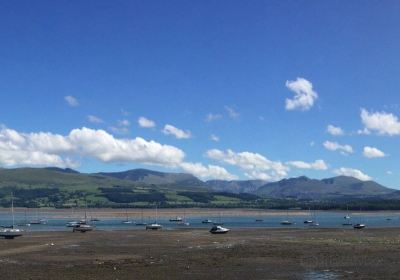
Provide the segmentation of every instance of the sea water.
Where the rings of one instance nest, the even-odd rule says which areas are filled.
[[[266,211],[266,214],[259,214],[252,216],[248,214],[244,215],[220,215],[216,213],[207,215],[196,215],[186,216],[186,221],[191,224],[185,227],[177,223],[168,221],[171,217],[161,217],[157,219],[157,222],[162,225],[164,229],[170,230],[183,228],[210,228],[213,224],[203,224],[202,221],[206,219],[210,219],[215,222],[222,222],[224,226],[232,229],[237,228],[315,228],[304,223],[304,220],[315,219],[319,224],[319,228],[347,228],[352,229],[352,226],[343,226],[343,222],[360,223],[364,223],[369,228],[400,227],[400,215],[392,212],[363,212],[351,214],[351,219],[348,220],[344,219],[345,213],[342,211],[317,211],[314,218],[307,214],[293,214],[280,211]],[[72,217],[60,218],[60,213],[54,213],[48,211],[41,218],[46,220],[46,224],[32,225],[25,228],[30,231],[59,231],[70,230],[66,226],[67,222],[74,220],[79,220],[80,218],[70,219]],[[104,230],[115,230],[144,229],[144,226],[136,226],[134,222],[140,222],[140,217],[132,218],[132,224],[124,224],[125,217],[112,218],[108,217],[96,217],[101,220],[88,223],[95,225],[97,229]],[[12,222],[10,213],[2,212],[0,215],[0,226],[10,226]],[[25,217],[24,213],[15,213],[15,224],[20,224],[25,222]],[[154,217],[146,217],[143,222],[150,223],[156,222]],[[294,223],[291,225],[281,225],[280,222],[284,220],[289,220]],[[28,222],[37,218],[28,216]],[[258,219],[262,219],[262,221],[255,221]],[[18,227],[24,228],[22,225]]]

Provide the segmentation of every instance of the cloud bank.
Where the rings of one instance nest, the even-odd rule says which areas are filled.
[[[248,151],[238,153],[233,151],[229,149],[225,151],[220,150],[216,149],[211,149],[206,152],[207,157],[220,162],[223,163],[238,167],[244,171],[246,176],[251,179],[260,179],[270,181],[278,180],[286,177],[288,172],[289,168],[282,163],[278,161],[272,161],[261,155],[257,153],[247,152]]]
[[[74,129],[66,136],[46,132],[32,133],[22,133],[15,130],[4,127],[0,129],[0,165],[8,167],[19,166],[44,166],[71,167],[76,167],[80,164],[70,158],[73,157],[90,157],[106,163],[127,163],[131,162],[143,164],[154,165],[175,169],[181,169],[194,175],[202,179],[217,179],[232,180],[238,177],[228,172],[225,168],[214,165],[204,165],[200,163],[185,162],[185,153],[180,149],[170,145],[166,145],[153,141],[148,141],[140,137],[129,139],[121,139],[117,138],[105,131],[100,129],[97,130],[84,127],[78,129]]]

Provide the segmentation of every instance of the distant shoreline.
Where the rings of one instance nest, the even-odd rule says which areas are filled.
[[[214,216],[218,215],[225,216],[255,216],[259,215],[268,216],[286,216],[287,210],[263,209],[233,208],[162,208],[158,210],[158,216],[161,218],[166,218],[186,215],[187,216]],[[130,217],[140,217],[143,212],[143,216],[147,217],[155,215],[155,208],[89,208],[86,210],[88,217],[107,218],[112,218],[125,217],[127,212]],[[84,214],[85,210],[84,208],[65,209],[53,208],[14,208],[14,212],[21,215],[26,211],[28,216],[33,216],[38,212],[40,216],[46,216],[50,213],[52,217],[70,217],[73,215],[80,215]],[[380,214],[383,216],[390,214],[391,215],[400,215],[400,210],[376,210],[372,211],[348,211],[352,216],[356,216],[365,214],[374,213]],[[305,216],[309,214],[309,210],[289,210],[289,214],[292,216]],[[315,210],[318,212],[336,212],[348,213],[345,210]],[[0,214],[4,215],[10,212],[10,208],[0,208]]]

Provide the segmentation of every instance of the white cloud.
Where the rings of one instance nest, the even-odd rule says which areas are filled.
[[[95,130],[87,128],[73,129],[68,136],[69,141],[78,149],[80,154],[90,156],[105,162],[135,162],[149,164],[153,164],[165,166],[175,166],[181,162],[185,155],[183,151],[173,146],[165,145],[152,141],[147,141],[141,137],[137,137],[133,139],[118,139],[103,130]]]
[[[145,117],[141,116],[140,118],[139,116],[138,122],[139,126],[145,128],[152,128],[156,126],[155,122]]]
[[[389,175],[393,175],[393,172],[389,170],[385,172],[387,173],[385,174]]]
[[[191,138],[191,132],[187,130],[185,131],[175,127],[169,124],[167,124],[164,126],[163,133],[167,135],[172,135],[176,137],[178,139],[186,139]]]
[[[302,161],[289,161],[287,164],[293,167],[300,169],[306,169],[323,170],[327,170],[328,168],[328,167],[324,160],[323,160],[320,159],[313,162],[309,163]]]
[[[14,130],[6,128],[2,128],[0,131],[0,165],[9,167],[14,166],[47,166],[70,167],[74,167],[77,165],[68,158],[64,158],[59,155],[60,154],[73,150],[73,146],[60,135],[48,133],[20,133]]]
[[[368,158],[378,158],[385,157],[386,155],[384,152],[374,147],[365,146],[363,150],[363,155]]]
[[[45,132],[33,133],[20,133],[14,130],[8,129],[0,129],[0,163],[7,166],[22,165],[42,165],[65,166],[71,165],[71,161],[63,156],[68,155],[88,156],[104,162],[135,162],[147,164],[152,164],[173,167],[179,166],[185,155],[183,151],[175,147],[167,145],[163,145],[154,141],[147,141],[139,137],[132,139],[118,139],[103,130],[96,130],[85,128],[72,130],[68,136],[64,136]]]
[[[353,177],[362,181],[367,181],[372,180],[372,177],[369,176],[365,174],[361,171],[357,169],[342,167],[333,171],[335,172],[333,173],[339,174],[337,175],[348,176]]]
[[[127,127],[121,126],[123,127],[119,126],[113,126],[109,127],[109,130],[116,134],[122,135],[127,134],[129,133],[129,129]]]
[[[236,109],[230,106],[225,106],[225,110],[227,111],[228,115],[231,119],[237,119],[240,115],[236,110]]]
[[[333,126],[334,125],[328,125],[327,129],[326,131],[331,135],[335,136],[339,136],[344,135],[344,132],[342,128]]]
[[[209,165],[205,166],[201,163],[196,163],[184,162],[180,164],[180,167],[186,172],[193,174],[193,175],[202,179],[211,179],[209,178],[224,180],[233,180],[238,179],[238,177],[230,173],[224,168],[219,166],[213,165]]]
[[[215,121],[222,118],[222,115],[218,114],[209,113],[208,115],[207,113],[205,120],[206,122],[210,122]]]
[[[126,127],[130,126],[130,121],[126,119],[122,119],[124,120],[118,120],[118,126],[122,127]]]
[[[211,134],[210,137],[211,140],[217,142],[221,139],[217,136],[213,134]]]
[[[105,122],[102,119],[96,116],[92,115],[88,115],[87,118],[88,121],[95,124],[99,124]]]
[[[243,152],[237,153],[231,150],[222,151],[217,149],[211,149],[206,152],[206,156],[217,161],[239,167],[240,168],[245,171],[246,176],[252,179],[277,180],[287,176],[289,168],[280,162],[278,161],[272,161],[257,153],[247,152]]]
[[[342,145],[336,142],[326,141],[323,144],[323,145],[327,150],[334,151],[339,151],[343,154],[348,155],[346,154],[351,154],[354,152],[353,148],[349,145]]]
[[[289,90],[294,91],[295,95],[293,99],[286,98],[286,110],[293,110],[297,109],[305,111],[310,109],[314,104],[315,100],[318,98],[318,94],[313,89],[312,83],[307,80],[303,78],[297,78],[296,81],[286,81],[286,86]]]
[[[230,173],[224,168],[216,165],[204,165],[200,163],[184,162],[185,154],[181,149],[168,145],[164,145],[154,141],[148,141],[140,137],[129,139],[121,139],[117,138],[102,129],[96,130],[88,128],[73,129],[69,134],[65,136],[48,132],[28,133],[20,133],[15,130],[0,126],[0,166],[12,167],[15,166],[42,166],[75,167],[79,164],[70,159],[70,156],[75,157],[90,157],[106,163],[114,162],[115,163],[134,162],[143,164],[156,165],[176,169],[181,169],[203,179],[223,179],[230,180],[237,179],[237,176]]]
[[[80,105],[79,104],[78,100],[74,97],[69,95],[70,96],[65,96],[64,98],[68,105],[72,107],[76,107]]]
[[[361,109],[361,118],[362,122],[365,127],[361,132],[368,133],[372,131],[377,133],[381,135],[400,135],[400,122],[397,116],[390,113],[382,112],[369,112],[365,109]]]

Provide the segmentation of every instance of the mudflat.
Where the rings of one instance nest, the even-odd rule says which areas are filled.
[[[366,229],[362,230],[342,229],[314,229],[236,229],[224,235],[212,235],[207,230],[197,229],[148,231],[143,230],[121,231],[95,231],[86,233],[58,232],[32,232],[13,240],[0,239],[0,279],[125,279],[304,279],[399,279],[400,271],[400,229]]]

